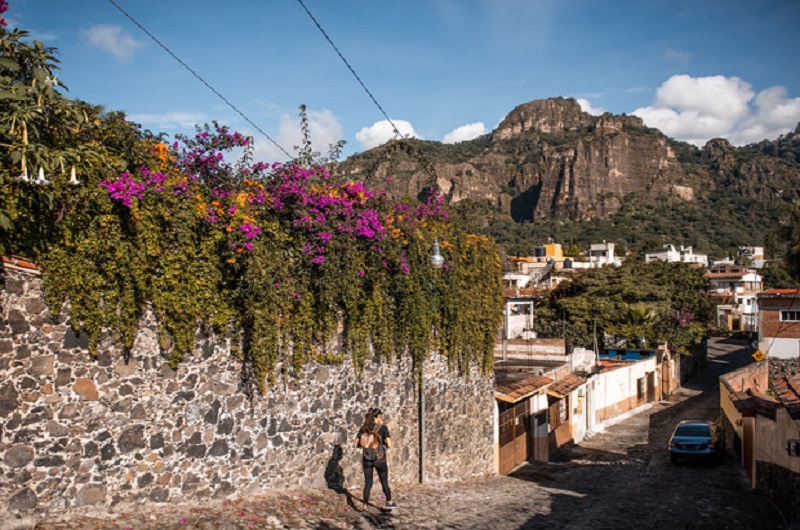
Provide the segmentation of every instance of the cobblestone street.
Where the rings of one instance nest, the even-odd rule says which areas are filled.
[[[749,362],[749,350],[741,343],[717,340],[710,342],[708,366],[667,401],[654,403],[628,414],[578,446],[566,448],[549,463],[524,464],[509,476],[445,485],[398,485],[393,489],[399,509],[387,514],[373,507],[366,513],[356,513],[349,505],[345,496],[329,491],[296,491],[241,498],[234,501],[213,501],[204,506],[152,505],[138,507],[129,513],[110,514],[100,518],[81,517],[66,521],[39,522],[36,528],[43,530],[70,529],[250,529],[297,528],[318,529],[349,528],[502,530],[531,529],[769,529],[786,528],[781,516],[765,499],[747,486],[746,477],[731,453],[721,466],[671,465],[666,449],[667,441],[676,422],[682,419],[716,419],[718,415],[718,376]],[[345,477],[352,494],[359,495],[361,477]]]

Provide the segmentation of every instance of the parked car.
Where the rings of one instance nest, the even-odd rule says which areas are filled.
[[[698,460],[713,462],[720,462],[724,454],[723,440],[718,428],[714,423],[705,421],[684,420],[677,425],[668,443],[672,463],[677,463],[681,461]]]

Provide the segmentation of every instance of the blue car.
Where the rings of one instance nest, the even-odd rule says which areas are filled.
[[[719,435],[717,426],[713,422],[684,420],[677,425],[668,443],[672,463],[679,463],[680,461],[701,460],[712,462],[720,462],[723,455],[723,441]]]

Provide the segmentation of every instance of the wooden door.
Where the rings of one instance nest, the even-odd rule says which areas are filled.
[[[504,474],[508,473],[521,463],[528,459],[531,453],[530,443],[528,433],[529,429],[528,400],[515,404],[500,403],[499,434],[499,473]]]

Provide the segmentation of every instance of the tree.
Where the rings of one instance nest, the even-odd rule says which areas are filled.
[[[705,336],[712,313],[712,307],[705,294],[708,284],[703,270],[684,264],[658,261],[648,264],[635,260],[628,260],[620,267],[609,267],[588,270],[586,275],[573,281],[560,284],[552,293],[546,305],[537,311],[537,332],[544,337],[565,337],[578,346],[593,347],[595,326],[600,337],[605,332],[625,337],[631,345],[641,336],[650,344],[667,341],[678,350],[686,351],[693,342]]]

